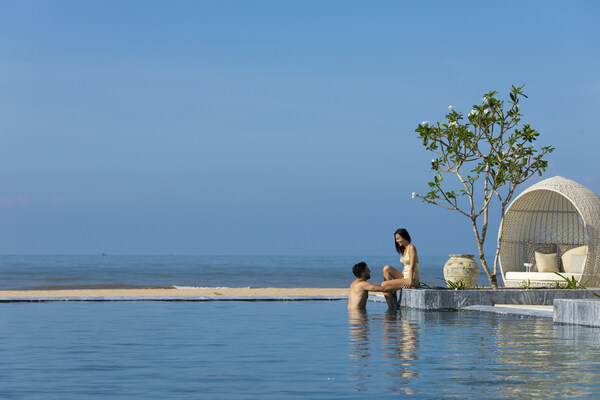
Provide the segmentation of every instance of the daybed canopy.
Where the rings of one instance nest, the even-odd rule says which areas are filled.
[[[519,287],[529,282],[534,286],[546,286],[550,283],[565,281],[553,272],[547,272],[546,266],[542,267],[542,257],[556,257],[556,265],[560,273],[568,278],[575,277],[579,282],[587,287],[600,287],[600,197],[585,187],[571,180],[557,176],[542,181],[526,189],[507,207],[498,239],[500,247],[500,270],[507,287]],[[524,263],[534,263],[532,272],[526,273]],[[579,259],[572,258],[571,253],[578,253]],[[573,269],[569,271],[571,258],[573,261]],[[578,268],[574,266],[576,262],[580,263]]]

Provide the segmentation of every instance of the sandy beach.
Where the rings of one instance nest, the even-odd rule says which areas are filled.
[[[212,296],[216,297],[221,296],[241,297],[246,296],[337,296],[348,294],[348,288],[201,288],[187,289],[165,288],[159,289],[150,288],[146,289],[96,289],[52,290],[22,290],[0,291],[0,297],[5,298],[34,297],[168,297],[181,296],[185,297],[202,296]]]

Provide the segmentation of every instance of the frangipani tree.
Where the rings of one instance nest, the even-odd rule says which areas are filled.
[[[429,192],[424,195],[413,193],[413,197],[417,197],[428,203],[458,212],[470,219],[478,248],[480,262],[493,288],[498,288],[497,279],[497,270],[499,247],[497,247],[492,270],[488,267],[484,252],[484,244],[488,233],[489,209],[494,198],[500,202],[501,214],[500,230],[506,207],[511,200],[517,187],[536,173],[541,177],[548,164],[544,157],[555,149],[549,146],[536,147],[534,143],[540,134],[528,124],[520,124],[522,114],[519,105],[520,98],[527,97],[522,90],[524,85],[516,88],[513,84],[510,94],[510,100],[505,108],[504,101],[496,98],[497,92],[493,91],[484,95],[481,104],[474,105],[466,118],[451,105],[443,123],[431,124],[426,120],[415,129],[425,148],[435,155],[430,166],[434,174],[429,184]],[[451,182],[445,180],[448,175],[456,178]]]

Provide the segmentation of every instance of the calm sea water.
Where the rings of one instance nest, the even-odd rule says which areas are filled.
[[[354,264],[361,261],[367,262],[373,272],[371,282],[378,283],[382,281],[382,267],[387,264],[400,267],[397,255],[392,254],[388,256],[114,256],[70,256],[8,255],[0,256],[0,290],[19,289],[117,288],[164,287],[180,286],[185,287],[346,287],[354,278],[351,271]],[[421,280],[431,286],[444,286],[443,275],[443,266],[448,257],[420,256]],[[487,284],[487,278],[482,271],[478,284]]]
[[[383,303],[368,303],[368,313],[348,313],[345,301],[301,301],[297,302],[123,302],[89,303],[73,302],[0,304],[0,398],[5,399],[268,399],[374,399],[406,397],[411,398],[597,398],[600,394],[600,337],[594,328],[554,325],[550,319],[520,318],[470,312],[435,312],[403,311],[388,314]]]

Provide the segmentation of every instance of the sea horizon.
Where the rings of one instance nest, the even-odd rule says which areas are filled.
[[[297,256],[285,255],[132,255],[48,255],[0,255],[0,290],[46,290],[96,288],[122,288],[219,287],[245,288],[278,287],[288,288],[293,287],[347,287],[354,278],[351,271],[354,264],[363,261],[369,265],[372,271],[371,282],[379,283],[383,280],[382,267],[388,264],[401,269],[397,255],[354,256],[350,255],[338,256],[310,255]],[[430,286],[445,286],[443,275],[443,266],[448,256],[420,256],[421,282]],[[486,285],[487,277],[481,271],[479,285]]]

